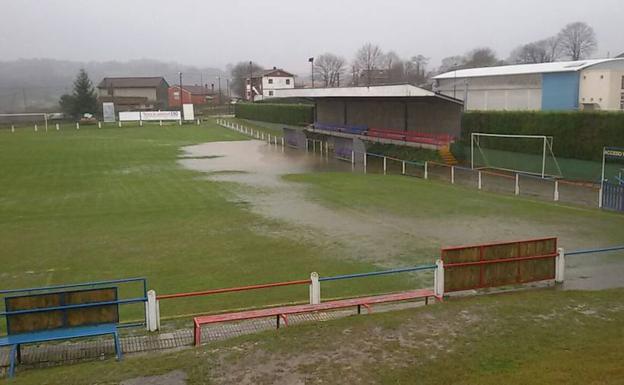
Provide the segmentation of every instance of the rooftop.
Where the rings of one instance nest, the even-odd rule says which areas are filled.
[[[461,101],[444,95],[408,84],[395,84],[393,85],[357,86],[353,87],[317,88],[279,89],[274,90],[274,98],[339,98],[380,97],[404,97],[427,98],[425,97],[439,98],[462,104]]]
[[[455,71],[451,71],[435,76],[434,79],[466,78],[479,77],[513,75],[519,75],[562,72],[570,72],[579,71],[594,65],[615,61],[621,61],[624,63],[623,59],[614,58],[612,59],[598,59],[575,61],[556,62],[533,64],[507,65],[503,66],[463,69]]]
[[[102,89],[107,88],[151,88],[160,86],[163,81],[167,84],[164,77],[105,77],[98,85],[97,87]]]

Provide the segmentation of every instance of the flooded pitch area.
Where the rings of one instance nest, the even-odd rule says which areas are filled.
[[[289,223],[286,230],[278,235],[311,241],[320,247],[342,257],[364,260],[387,268],[431,261],[442,246],[536,237],[555,234],[560,238],[560,242],[570,250],[604,245],[592,235],[588,234],[576,225],[565,226],[520,220],[516,218],[455,216],[443,218],[397,216],[365,207],[361,209],[345,208],[340,209],[330,208],[316,201],[304,185],[283,180],[281,176],[288,174],[320,172],[357,172],[350,163],[319,155],[255,140],[242,141],[214,142],[185,147],[178,161],[185,168],[206,173],[209,180],[238,183],[244,188],[232,188],[230,200],[247,202],[252,211],[265,217]],[[569,257],[567,263],[568,268],[565,287],[571,289],[599,289],[624,285],[624,258],[606,254]],[[488,231],[466,231],[467,228],[487,228]],[[420,255],[420,260],[414,260],[413,255]]]

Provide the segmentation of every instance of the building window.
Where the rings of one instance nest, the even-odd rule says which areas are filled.
[[[273,84],[273,79],[271,78],[268,79],[268,84]]]
[[[290,85],[290,79],[286,79],[285,82],[286,80],[286,85]],[[623,75],[622,82],[622,87],[624,90],[624,77]]]
[[[250,83],[250,79],[247,79],[246,82],[247,85],[251,84]]]
[[[624,76],[622,76],[621,83],[621,89],[623,89],[624,91]]]
[[[174,98],[174,100],[178,100],[180,99],[180,95],[179,91],[175,91],[173,94]]]
[[[624,92],[621,93],[620,108],[622,110],[624,110]]]
[[[269,91],[269,96],[273,96],[273,91],[271,91],[273,90]]]

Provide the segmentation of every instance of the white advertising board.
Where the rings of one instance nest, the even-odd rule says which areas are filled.
[[[148,121],[171,120],[180,120],[181,116],[180,111],[146,111],[141,113],[141,120]]]
[[[137,121],[141,120],[141,113],[139,112],[128,111],[124,112],[119,112],[119,120],[122,121]]]
[[[183,104],[183,110],[184,120],[194,120],[194,111],[193,104]]]
[[[114,104],[111,102],[104,102],[103,104],[102,102],[103,118],[104,122],[115,122],[115,113]]]

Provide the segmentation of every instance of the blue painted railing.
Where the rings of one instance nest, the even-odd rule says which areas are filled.
[[[410,272],[428,270],[433,270],[438,267],[434,264],[430,265],[422,265],[413,267],[392,269],[387,270],[370,272],[364,273],[360,273],[340,275],[327,277],[320,277],[319,280],[320,282],[325,281],[330,281],[348,279],[367,277],[374,276],[393,274],[406,272]]]
[[[624,245],[620,245],[622,246],[617,246],[602,248],[589,249],[570,251],[566,251],[565,254],[566,256],[573,255],[590,254],[597,253],[610,252],[615,251],[624,250]]]

